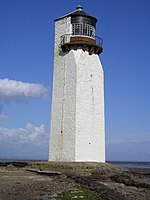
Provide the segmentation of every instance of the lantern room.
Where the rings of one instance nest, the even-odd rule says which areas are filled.
[[[63,52],[68,52],[72,49],[76,50],[79,49],[79,48],[89,52],[89,54],[98,54],[102,53],[103,50],[102,45],[102,38],[99,37],[95,35],[96,30],[96,26],[97,20],[96,18],[84,12],[82,6],[79,5],[74,12],[71,13],[63,17],[71,17],[71,25],[70,32],[71,33],[62,35],[60,40],[61,42],[61,44],[60,45]]]

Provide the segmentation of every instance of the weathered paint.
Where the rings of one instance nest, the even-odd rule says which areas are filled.
[[[54,64],[53,87],[51,119],[49,160],[54,161],[86,161],[105,162],[105,139],[104,116],[104,85],[103,83],[104,79],[102,66],[98,56],[94,54],[90,55],[88,52],[81,49],[76,50],[72,50],[65,54],[61,51],[60,44],[60,37],[64,34],[71,34],[71,18],[67,17],[59,20],[55,22],[55,51]]]

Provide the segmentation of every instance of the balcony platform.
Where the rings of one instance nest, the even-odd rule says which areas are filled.
[[[102,39],[99,37],[91,38],[93,37],[81,36],[74,36],[66,34],[61,37],[61,47],[63,52],[68,52],[73,49],[75,50],[79,49],[83,49],[84,51],[88,51],[90,55],[91,54],[98,54],[98,55],[103,52],[102,43]]]

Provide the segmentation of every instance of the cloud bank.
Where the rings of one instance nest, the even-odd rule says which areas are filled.
[[[44,86],[40,84],[36,84],[19,81],[6,79],[0,79],[0,102],[8,102],[12,101],[13,102],[18,102],[26,100],[29,97],[35,97],[44,96],[46,95],[48,91],[47,90]]]
[[[2,114],[3,112],[3,108],[4,104],[12,102],[19,103],[21,103],[25,101],[30,98],[43,97],[47,96],[48,90],[48,89],[44,87],[44,86],[40,84],[36,84],[19,81],[14,80],[10,80],[6,78],[7,79],[0,79],[0,121],[2,120],[6,120],[8,117],[6,115]]]
[[[49,134],[45,132],[45,128],[43,124],[37,127],[32,124],[28,123],[25,128],[11,129],[0,127],[0,159],[47,159],[48,157],[48,148]]]

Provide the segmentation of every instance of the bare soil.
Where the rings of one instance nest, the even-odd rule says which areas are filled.
[[[146,169],[142,170],[138,169],[130,170],[114,166],[110,164],[94,163],[67,163],[45,162],[4,162],[0,164],[0,200],[33,200],[31,199],[40,200],[55,199],[59,200],[80,199],[87,200],[85,199],[96,200],[150,200],[150,169]]]

